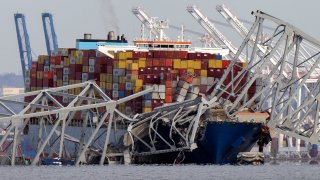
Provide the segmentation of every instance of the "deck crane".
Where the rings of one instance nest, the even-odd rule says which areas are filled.
[[[259,112],[270,111],[270,119],[268,123],[269,127],[277,132],[316,144],[320,144],[319,120],[320,110],[320,82],[319,78],[314,78],[315,83],[308,85],[308,79],[312,79],[314,74],[320,63],[320,41],[317,40],[290,24],[260,11],[252,12],[256,19],[231,63],[221,79],[214,88],[210,96],[218,98],[221,107],[224,107],[226,114],[231,118],[244,109],[249,108],[255,112]],[[251,54],[248,65],[235,75],[230,82],[226,84],[225,81],[234,68],[236,61],[242,51],[248,51],[248,48]],[[264,32],[262,27],[264,23],[272,23],[274,28],[272,35],[268,40],[264,41],[261,36]],[[318,50],[306,57],[301,54],[301,43],[311,44]],[[238,93],[232,92],[227,96],[221,96],[226,92],[230,91],[230,87],[235,84],[238,86]],[[261,84],[257,88],[256,93],[246,96],[254,83]],[[268,47],[268,51],[262,55],[258,55],[258,45]],[[280,59],[274,64],[271,59],[277,51],[281,53]],[[302,101],[299,105],[295,101],[296,96],[301,96]],[[252,47],[249,43],[251,36],[256,38]],[[244,82],[241,86],[238,82]],[[284,67],[290,67],[288,70]]]
[[[55,51],[58,49],[58,45],[57,38],[54,27],[52,15],[51,13],[42,13],[42,19],[43,27],[45,38],[47,50],[48,55],[50,55]]]
[[[230,51],[231,59],[235,56],[237,52],[237,48],[228,40],[227,39],[214,25],[207,17],[203,15],[201,11],[195,6],[189,6],[188,5],[187,10],[198,22],[214,39],[213,44],[216,47],[227,47]],[[243,56],[239,57],[240,61],[245,62],[246,62]]]
[[[168,22],[165,20],[159,20],[155,17],[152,17],[148,16],[146,12],[139,7],[134,7],[132,10],[133,14],[142,22],[144,26],[150,29],[150,37],[152,33],[154,35],[156,40],[161,40],[159,41],[165,40],[165,41],[169,40],[169,37],[165,34],[163,30],[169,28]]]
[[[23,77],[25,81],[26,75],[26,71],[30,69],[31,69],[32,63],[32,55],[29,37],[27,30],[25,18],[25,15],[20,13],[19,13],[14,14],[14,15],[16,30],[18,43],[20,56],[21,63],[23,76]]]

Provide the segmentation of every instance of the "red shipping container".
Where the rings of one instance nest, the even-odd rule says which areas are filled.
[[[161,72],[160,68],[158,67],[153,67],[153,74],[160,74]]]
[[[83,57],[82,60],[83,65],[85,66],[89,66],[89,58],[87,57]]]
[[[213,76],[209,76],[211,77],[221,78],[222,77],[224,73],[224,69],[214,69],[213,68],[214,72]],[[209,75],[209,71],[208,74]]]
[[[63,57],[61,56],[51,56],[50,59],[50,64],[53,65],[60,65]]]
[[[160,67],[164,67],[166,63],[165,64],[165,59],[159,59],[159,65]]]
[[[37,87],[43,87],[43,84],[42,79],[37,79]]]
[[[187,59],[188,57],[188,52],[186,51],[180,51],[180,55],[179,58],[182,59]]]
[[[166,80],[165,83],[166,88],[171,88],[172,91],[172,84],[173,84],[171,80]]]
[[[147,52],[146,57],[149,58],[153,58],[153,52]]]
[[[158,59],[153,59],[152,64],[153,67],[157,67],[160,66],[160,60]]]
[[[31,87],[36,87],[37,85],[37,79],[35,78],[31,78],[30,83],[31,83]]]
[[[118,87],[119,91],[125,91],[125,83],[120,83]]]
[[[201,74],[201,70],[194,70],[195,77],[196,76],[200,76]]]
[[[32,64],[32,69],[37,69],[37,65],[39,64],[35,61],[33,61]]]
[[[201,69],[205,70],[206,69],[208,68],[208,59],[203,59],[201,62]]]
[[[37,71],[43,71],[44,69],[44,65],[42,64],[38,64],[37,67]]]
[[[34,69],[32,69],[30,73],[31,79],[33,79],[37,78],[37,71]]]
[[[63,68],[58,68],[54,69],[56,70],[57,79],[62,79],[63,75]]]
[[[92,80],[95,79],[95,74],[93,73],[88,73],[88,80]]]
[[[172,67],[173,65],[173,59],[166,59],[165,62],[165,66],[168,67]]]
[[[153,59],[147,59],[146,62],[146,67],[152,67],[153,65]]]
[[[146,74],[153,74],[153,68],[149,67],[147,68],[146,69]]]
[[[187,74],[187,70],[185,69],[179,69],[179,75],[180,77],[186,75]]]
[[[145,68],[139,68],[139,75],[143,75],[147,74],[147,72]]]
[[[76,72],[76,80],[82,80],[82,72]]]
[[[107,65],[107,72],[108,74],[112,74],[113,72],[113,67],[111,65]]]
[[[172,103],[173,102],[173,98],[172,95],[166,95],[165,98],[165,103]]]
[[[231,61],[229,60],[222,60],[222,68],[226,69],[226,67],[227,69]]]

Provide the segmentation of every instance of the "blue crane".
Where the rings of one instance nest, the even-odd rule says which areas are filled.
[[[25,80],[26,73],[26,69],[27,70],[31,69],[32,63],[32,56],[31,49],[28,32],[27,31],[25,17],[23,14],[17,13],[15,14],[14,15],[15,23],[17,35],[19,49],[21,62],[22,67],[22,71],[24,80]]]
[[[48,13],[42,13],[42,18],[43,28],[45,36],[47,51],[48,55],[50,56],[52,53],[53,52],[57,50],[58,48],[57,36],[56,35],[53,22],[52,14]]]

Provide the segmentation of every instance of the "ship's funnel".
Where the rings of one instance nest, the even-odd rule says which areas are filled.
[[[92,34],[90,33],[85,33],[84,35],[84,39],[86,39],[87,40],[92,38]]]
[[[116,36],[114,32],[115,31],[109,31],[108,36],[108,40],[116,40]]]

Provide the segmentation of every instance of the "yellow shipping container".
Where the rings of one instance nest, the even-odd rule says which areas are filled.
[[[64,66],[69,66],[70,64],[70,59],[68,58],[64,58]]]
[[[37,91],[37,87],[31,87],[31,91]]]
[[[151,112],[152,110],[152,108],[143,108],[143,113]]]
[[[112,83],[113,79],[113,76],[111,74],[107,74],[106,79],[107,84],[108,83]]]
[[[136,93],[141,92],[143,89],[143,87],[141,86],[139,87],[134,87],[133,89],[135,94]]]
[[[100,88],[105,89],[105,82],[100,81]]]
[[[242,64],[243,69],[244,68],[247,67],[247,63],[245,62],[243,63]]]
[[[100,76],[100,82],[105,82],[106,80],[106,74],[105,73],[101,73]]]
[[[222,60],[215,60],[215,68],[220,68],[218,69],[222,68]]]
[[[187,72],[194,73],[194,69],[189,69],[191,68],[187,69]]]
[[[139,58],[139,60],[146,60],[146,58]]]
[[[126,67],[126,60],[119,60],[118,63],[118,67],[116,68],[125,69]]]
[[[195,62],[194,60],[194,69],[201,69],[201,61],[196,60]]]
[[[119,79],[119,83],[125,83],[126,81],[126,77],[124,76],[120,76]]]
[[[78,84],[82,82],[81,80],[75,80],[76,84]],[[81,90],[80,88],[79,90]]]
[[[126,59],[126,55],[125,52],[119,52],[118,55],[118,59],[122,59],[122,60]]]
[[[82,69],[83,73],[88,73],[88,71],[89,67],[87,66],[83,66]]]
[[[57,80],[57,85],[58,87],[63,86],[63,81],[61,80]]]
[[[112,83],[106,83],[105,86],[106,86],[106,90],[112,90]]]
[[[194,67],[194,60],[187,60],[188,66],[187,64],[187,68],[193,69]]]
[[[125,52],[126,59],[131,59],[133,57],[133,53],[131,51],[129,52]]]
[[[70,79],[69,84],[75,84],[75,80],[71,80]]]
[[[37,71],[37,79],[43,79],[43,72],[41,71]]]
[[[184,60],[182,60],[181,63],[180,68],[183,69],[187,69],[188,67],[188,62]]]
[[[139,60],[138,62],[139,68],[145,68],[146,66],[146,61],[144,60]]]
[[[80,88],[76,88],[75,90],[75,94],[80,94],[81,93],[81,89]]]
[[[176,69],[180,69],[181,67],[181,60],[179,59],[174,59],[173,62],[173,68]]]
[[[137,79],[134,81],[135,87],[142,87],[143,85],[143,80],[141,79]]]
[[[201,70],[200,75],[203,77],[207,77],[207,70]]]
[[[138,70],[139,68],[139,67],[138,63],[132,63],[131,66],[130,70]]]
[[[82,59],[81,58],[77,58],[76,60],[76,64],[83,64],[82,61]]]
[[[208,61],[208,67],[211,68],[215,68],[216,64],[215,66],[215,60],[211,59]]]

